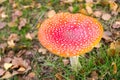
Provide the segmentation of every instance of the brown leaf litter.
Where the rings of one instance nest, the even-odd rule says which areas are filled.
[[[7,24],[6,22],[0,22],[0,30],[4,28]]]
[[[117,64],[114,62],[112,62],[113,70],[113,74],[116,74],[117,72]]]
[[[108,55],[113,56],[117,55],[116,54],[120,55],[120,40],[116,40],[118,41],[111,42],[110,47],[110,49],[109,47],[107,51]]]
[[[115,21],[113,25],[112,26],[112,27],[117,29],[120,28],[120,19],[119,21]]]
[[[104,31],[102,38],[105,39],[106,42],[111,42],[113,40],[111,36],[112,36],[112,33],[109,31]]]
[[[17,57],[9,58],[11,57],[6,57],[2,58],[2,60],[0,61],[1,65],[0,74],[0,76],[1,74],[0,79],[6,79],[12,77],[17,74],[22,74],[26,73],[31,70],[30,61],[29,60]]]
[[[25,18],[20,18],[20,20],[18,28],[20,31],[22,28],[23,27],[27,24],[27,19]]]
[[[98,75],[98,71],[95,70],[90,73],[90,77],[86,79],[89,80],[98,80],[99,79]]]

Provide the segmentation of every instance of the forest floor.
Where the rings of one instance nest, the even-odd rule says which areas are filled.
[[[120,78],[120,0],[0,0],[0,79],[15,80],[119,80]],[[69,62],[69,58],[65,58],[57,56],[53,54],[43,47],[41,45],[38,40],[37,33],[39,28],[41,24],[44,20],[53,16],[60,12],[81,13],[95,18],[100,21],[103,26],[104,29],[104,33],[101,42],[91,51],[87,53],[83,56],[79,58],[80,64],[81,62],[82,68],[78,71],[76,72],[72,70],[70,65]]]

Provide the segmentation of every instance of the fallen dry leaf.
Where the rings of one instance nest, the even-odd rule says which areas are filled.
[[[37,8],[41,8],[42,4],[41,6],[41,3],[37,3],[36,6]]]
[[[64,65],[65,66],[69,64],[69,59],[64,59],[62,60]]]
[[[4,12],[3,11],[0,15],[1,18],[7,18],[9,16]]]
[[[25,36],[26,39],[32,40],[33,38],[31,34],[29,33],[28,32]]]
[[[18,74],[18,72],[14,71],[12,73],[8,71],[7,70],[4,74],[4,76],[3,74],[1,78],[0,76],[0,79],[5,80],[3,79],[8,79],[12,77],[13,77],[13,76]]]
[[[102,13],[101,11],[96,11],[92,14],[96,17],[101,17]]]
[[[0,9],[0,13],[4,12],[5,9],[6,8],[1,6]]]
[[[93,0],[85,0],[86,3],[93,3]]]
[[[103,13],[102,15],[102,19],[106,21],[109,20],[110,20],[111,16],[111,15],[107,13]]]
[[[101,4],[104,6],[109,5],[109,0],[100,0]]]
[[[19,10],[17,9],[15,10],[13,15],[18,17],[22,16],[22,11]]]
[[[110,0],[109,2],[110,6],[110,10],[115,11],[116,11],[118,7],[117,3],[114,2],[116,1],[112,1]]]
[[[34,72],[29,73],[27,76],[24,77],[24,80],[37,80],[37,79]],[[49,80],[49,79],[43,79],[43,80]],[[20,80],[23,80],[23,79],[20,79]],[[51,80],[51,79],[50,79]]]
[[[120,53],[120,41],[119,40],[114,42],[115,46],[115,49],[117,53]]]
[[[116,21],[112,26],[114,28],[120,28],[120,21]]]
[[[8,24],[6,22],[0,22],[0,29],[2,29]]]
[[[54,16],[56,14],[55,10],[51,10],[47,12],[47,17],[50,18]]]
[[[92,71],[90,75],[92,79],[93,80],[98,80],[98,75],[97,71]]]
[[[61,0],[62,2],[67,3],[72,3],[76,0]]]
[[[47,52],[47,50],[43,48],[38,49],[38,52],[44,54],[48,53]]]
[[[114,37],[115,35],[114,40],[116,40],[120,38],[120,30],[118,29],[119,30],[115,30],[113,31],[113,35]]]
[[[0,63],[2,61],[2,57],[0,55]]]
[[[13,76],[19,74],[18,72],[13,70],[12,75]]]
[[[87,9],[82,8],[82,10],[81,8],[79,12],[86,15],[88,14],[86,10]]]
[[[23,27],[27,24],[27,20],[24,18],[20,18],[20,22],[18,28],[20,31],[22,28]]]
[[[12,61],[13,66],[12,67],[11,69],[20,68],[18,70],[18,74],[22,74],[28,72],[30,69],[31,71],[30,61],[28,60],[24,60],[21,58],[14,57]]]
[[[10,34],[10,35],[8,39],[8,41],[12,41],[11,40],[15,41],[19,41],[19,38],[17,34],[14,33]]]
[[[87,3],[84,5],[88,6],[92,8],[93,7],[93,3]]]
[[[12,64],[10,63],[4,63],[4,67],[6,71],[7,70],[12,67]]]
[[[108,55],[113,56],[116,54],[119,54],[120,52],[120,41],[119,40],[112,42],[110,45],[110,47],[107,51]]]
[[[32,69],[31,66],[28,66],[24,72],[25,73],[31,70]]]
[[[26,69],[24,67],[20,67],[17,71],[22,72],[24,72]]]
[[[13,75],[8,71],[6,72],[5,73],[0,79],[7,79],[13,76]]]
[[[117,16],[118,15],[118,11],[111,11],[111,15]]]
[[[92,8],[90,6],[86,6],[86,11],[87,9],[88,14],[92,14],[93,12]]]
[[[0,46],[1,49],[5,48],[4,49],[8,46],[7,45],[6,43],[1,43]]]
[[[5,63],[10,63],[12,60],[13,59],[9,57],[6,57],[4,58],[3,59]]]
[[[63,74],[60,72],[58,73],[56,73],[55,76],[58,80],[63,80],[63,77],[61,75]]]
[[[13,40],[9,40],[8,42],[7,40],[8,46],[8,47],[13,48],[15,47],[15,42]]]
[[[27,68],[29,65],[26,61],[21,58],[14,57],[14,59],[12,61],[13,67],[11,68],[18,68],[19,66]]]
[[[11,50],[7,53],[7,57],[10,58],[14,57],[15,53],[13,50]]]
[[[17,55],[15,56],[20,57],[24,54],[26,53],[26,49],[22,49],[24,50],[20,50],[17,54]]]
[[[69,6],[68,9],[71,13],[73,10],[73,6]]]
[[[15,10],[18,6],[18,3],[15,3],[15,1],[12,5],[12,6]]]
[[[17,21],[15,20],[18,19],[18,17],[22,16],[22,11],[21,11],[17,9],[16,8],[12,14],[12,22],[13,22]]]
[[[22,7],[25,9],[30,8],[31,8],[31,5],[26,5]]]
[[[112,37],[111,39],[112,33],[109,31],[104,31],[102,38],[106,40],[106,42],[108,42],[112,41]]]
[[[27,5],[24,5],[23,7],[24,9],[31,8],[35,8],[37,6],[39,6],[37,5],[41,3],[37,3],[33,0],[32,0],[31,4]]]
[[[0,76],[4,75],[5,71],[6,70],[0,69]]]
[[[117,49],[117,47],[119,51],[120,45],[120,41],[115,41],[111,43],[110,46],[111,49]]]
[[[107,51],[107,54],[110,56],[115,56],[116,52],[115,49],[110,49],[110,47]]]
[[[117,66],[115,62],[112,62],[113,70],[113,74],[116,74],[117,72]]]
[[[34,54],[32,51],[27,50],[25,54],[25,56],[29,57],[27,58],[32,58]]]
[[[26,5],[22,7],[25,9],[30,8],[35,8],[33,7],[37,6],[37,2],[36,4],[35,1],[32,1],[30,5]]]
[[[28,77],[33,78],[35,77],[35,73],[34,72],[30,72],[28,75]]]
[[[9,22],[8,25],[9,27],[13,27],[17,26],[17,23],[12,21],[13,22]]]
[[[9,0],[9,3],[12,4],[14,3],[14,0]]]
[[[32,8],[36,7],[34,6],[37,5],[35,1],[32,1],[31,5],[31,9]]]
[[[7,46],[7,43],[1,43],[0,45],[0,49],[2,50],[3,54]]]

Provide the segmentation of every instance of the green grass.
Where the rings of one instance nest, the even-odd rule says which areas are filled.
[[[62,76],[65,80],[70,80],[70,76],[73,75],[75,76],[76,80],[85,80],[89,77],[91,72],[93,71],[97,71],[99,76],[98,75],[99,79],[105,78],[103,79],[108,80],[114,79],[118,80],[119,79],[120,69],[119,70],[120,65],[120,63],[119,65],[120,60],[118,55],[112,56],[112,57],[107,54],[106,50],[107,50],[106,46],[102,46],[99,50],[98,48],[98,51],[96,51],[94,50],[89,53],[86,54],[89,55],[89,58],[84,57],[80,57],[80,59],[79,59],[82,66],[81,70],[77,72],[72,71],[70,65],[64,66],[62,60],[64,58],[60,58],[60,57],[56,60],[54,61],[49,58],[49,54],[44,60],[44,63],[40,64],[38,60],[36,60],[35,59],[38,58],[42,55],[36,54],[34,61],[35,60],[35,61],[38,65],[37,66],[37,71],[35,71],[39,77],[39,79],[41,79],[50,78],[55,79],[55,74],[59,72],[62,72],[63,73]],[[45,75],[40,76],[40,73],[42,73],[42,67],[45,66],[53,69],[53,71],[48,75],[45,74]],[[113,74],[113,67],[112,63],[114,62],[116,63],[118,68],[118,72],[115,74]],[[52,58],[54,58],[53,55]]]

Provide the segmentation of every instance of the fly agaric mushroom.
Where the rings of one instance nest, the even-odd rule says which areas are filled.
[[[38,37],[41,44],[51,52],[54,54],[64,57],[70,57],[70,63],[73,69],[79,68],[80,66],[80,64],[78,60],[78,56],[90,51],[94,46],[98,44],[101,39],[101,38],[103,34],[103,29],[101,24],[95,19],[88,16],[86,16],[82,14],[75,14],[69,13],[65,12],[67,13],[59,13],[54,16],[53,17],[46,20],[42,23],[39,29],[38,33]]]

